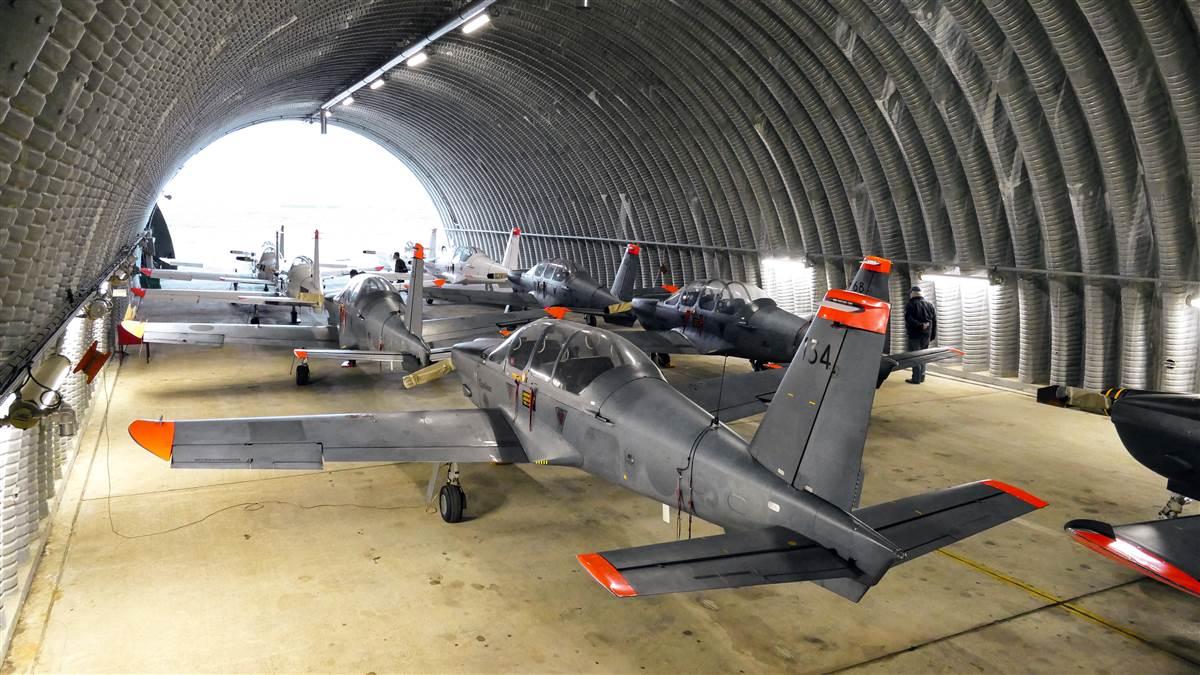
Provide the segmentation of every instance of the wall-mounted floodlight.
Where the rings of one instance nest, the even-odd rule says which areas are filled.
[[[921,273],[920,278],[923,281],[945,282],[954,283],[962,287],[970,287],[975,288],[980,287],[985,288],[991,285],[990,279],[986,276],[979,276],[964,274],[930,273]]]
[[[428,55],[425,51],[421,51],[408,58],[405,63],[410,67],[416,67],[428,60]]]
[[[352,96],[348,96],[342,101],[342,105],[347,106],[352,105],[355,101],[353,97]]]
[[[490,22],[490,17],[486,10],[485,10],[469,20],[463,25],[462,32],[465,34],[470,34],[481,28]]]
[[[380,78],[374,81],[369,85],[370,89],[375,90],[381,88],[384,84],[384,79]]]

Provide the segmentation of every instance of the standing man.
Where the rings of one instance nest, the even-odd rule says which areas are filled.
[[[937,328],[936,311],[933,304],[924,299],[921,287],[913,285],[910,291],[910,298],[906,304],[904,313],[907,338],[907,350],[912,351],[926,349],[937,335]],[[905,381],[911,384],[922,384],[925,378],[925,364],[917,364],[912,367],[913,376]]]
[[[394,273],[404,273],[408,272],[407,266],[400,253],[395,251],[392,256],[394,264]]]

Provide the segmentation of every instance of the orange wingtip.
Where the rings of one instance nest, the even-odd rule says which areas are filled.
[[[148,276],[152,276],[153,272],[152,268],[145,267],[141,267],[140,270],[141,274]]]
[[[887,259],[875,256],[866,256],[862,262],[862,266],[868,266],[874,268],[874,271],[881,273],[890,273],[892,268],[892,262]]]
[[[304,360],[308,359],[308,351],[301,349],[293,349],[295,357]]]
[[[446,284],[446,280],[442,279],[436,279],[433,281],[433,285],[437,287],[442,287]]]
[[[545,308],[545,312],[554,318],[560,320],[564,318],[570,310],[565,307],[556,306]]]
[[[499,329],[499,334],[506,337],[512,334],[512,331],[507,329]]]
[[[141,332],[142,328],[133,326],[128,326],[125,324],[138,324],[139,322],[127,320],[117,325],[118,345],[126,346],[142,344],[144,341]]]
[[[764,368],[771,369],[781,369],[784,367],[777,363],[766,363]]]
[[[134,420],[130,425],[128,430],[134,441],[143,448],[162,459],[170,461],[172,455],[173,441],[176,423],[168,421],[144,420]]]
[[[144,298],[146,294],[146,290],[142,288],[136,287],[131,287],[130,290],[134,295],[140,298]]]
[[[383,265],[379,265],[374,268],[374,271],[382,271],[385,269]]]
[[[1040,509],[1048,505],[1047,502],[1021,489],[1001,481],[989,479],[980,482],[1007,493],[1031,505],[1036,509]]]
[[[1127,541],[1116,539],[1104,533],[1097,532],[1080,527],[1071,527],[1074,522],[1067,524],[1066,529],[1075,540],[1087,548],[1137,572],[1194,596],[1200,597],[1200,582],[1189,574],[1153,552]]]
[[[678,292],[680,286],[669,284],[662,284],[661,286],[666,292],[673,293]]]
[[[578,554],[577,559],[587,572],[599,583],[617,597],[634,597],[638,595],[636,591],[612,564],[598,553]]]
[[[640,255],[641,247],[635,244],[631,243],[627,245],[627,252],[632,255]]]

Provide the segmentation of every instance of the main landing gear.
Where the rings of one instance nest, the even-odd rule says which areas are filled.
[[[652,353],[651,358],[654,364],[661,368],[669,368],[671,365],[671,358],[669,354],[663,353]]]
[[[446,480],[438,493],[438,511],[443,520],[448,523],[457,523],[462,522],[467,505],[466,495],[459,482],[460,471],[457,463],[449,463]],[[441,475],[442,463],[434,466],[434,472],[429,485],[428,496],[432,498],[432,491]]]
[[[596,316],[590,314],[586,316],[586,322],[588,326],[595,327],[599,324]]]
[[[298,313],[297,309],[294,305],[291,309],[291,325],[299,325]]]
[[[751,365],[754,371],[760,371],[764,370],[768,367],[766,362],[761,360],[751,360]]]
[[[1172,519],[1180,516],[1184,506],[1192,501],[1191,499],[1182,495],[1173,494],[1158,514],[1158,519]]]
[[[296,384],[299,386],[304,386],[310,384],[310,369],[308,363],[302,363],[296,366]]]

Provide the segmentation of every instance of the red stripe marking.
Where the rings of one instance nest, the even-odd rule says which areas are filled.
[[[1074,539],[1084,546],[1120,564],[1158,581],[1200,598],[1200,581],[1154,553],[1127,541],[1119,540],[1088,530],[1068,529]]]
[[[628,253],[632,255],[640,255],[640,246],[635,244],[631,243],[627,247]]]
[[[1029,504],[1035,508],[1040,509],[1048,505],[1047,502],[1027,492],[1009,484],[997,480],[988,479],[979,482],[1007,493]]]
[[[138,287],[131,287],[130,289],[132,293],[136,296],[140,298],[144,298],[146,294],[146,290],[142,288]]]
[[[848,307],[844,310],[822,305],[818,312],[818,317],[850,327],[880,334],[886,333],[891,306],[886,302],[847,290],[833,289],[826,293],[825,300],[838,301],[856,307],[858,312]]]
[[[152,276],[153,272],[152,268],[145,267],[141,267],[140,270],[141,274],[148,276]]]
[[[577,559],[587,572],[599,583],[617,597],[637,597],[637,592],[611,563],[598,553],[578,554]]]
[[[867,256],[863,262],[864,266],[870,265],[872,267],[878,267],[874,271],[887,274],[891,272],[892,266],[892,262],[887,259],[875,256]]]

